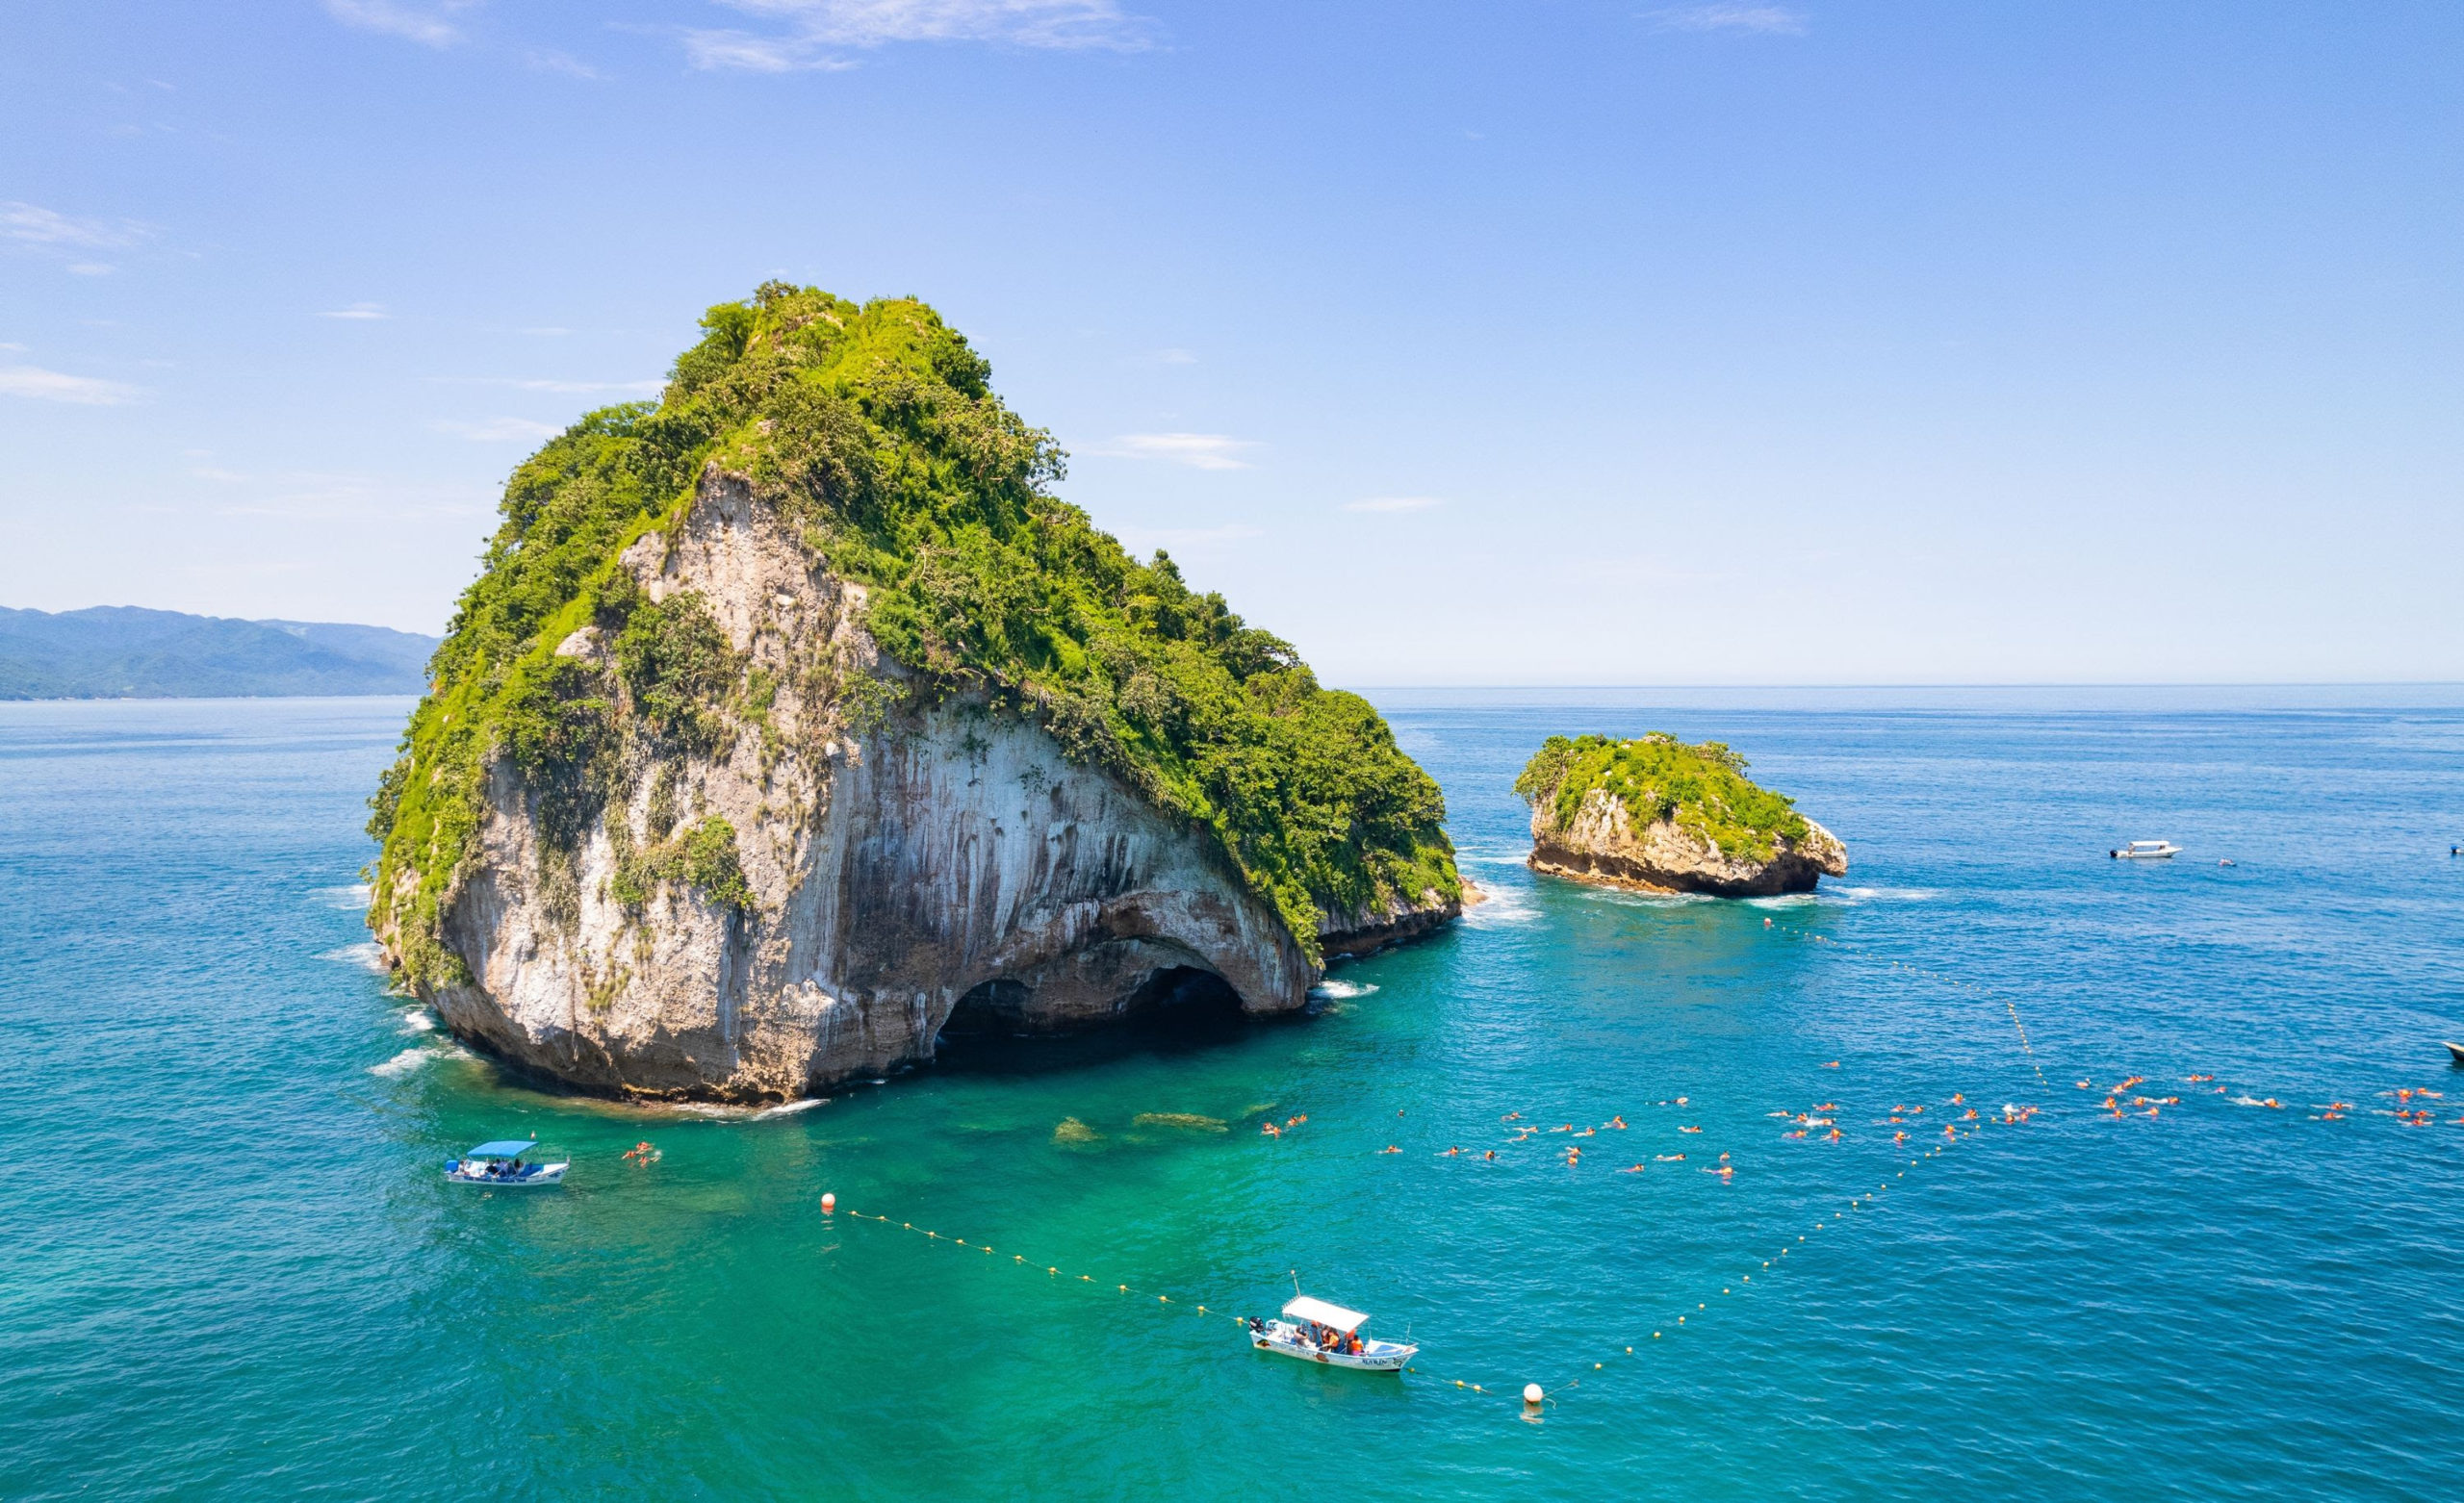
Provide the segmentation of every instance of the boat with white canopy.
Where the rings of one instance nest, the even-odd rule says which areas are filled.
[[[1361,1333],[1371,1316],[1300,1294],[1282,1307],[1283,1319],[1270,1321],[1251,1317],[1247,1331],[1255,1348],[1300,1360],[1370,1371],[1399,1371],[1419,1351],[1417,1345],[1370,1339]]]
[[[2180,853],[2182,849],[2166,840],[2134,840],[2125,847],[2113,850],[2110,853],[2114,859],[2168,859]]]
[[[526,1157],[539,1151],[536,1139],[524,1140],[495,1140],[478,1145],[464,1155],[446,1161],[446,1177],[451,1182],[505,1187],[534,1187],[559,1185],[571,1161],[529,1163]]]

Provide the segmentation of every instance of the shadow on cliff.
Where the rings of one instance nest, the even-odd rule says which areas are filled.
[[[1261,1018],[1244,1012],[1239,995],[1219,976],[1194,968],[1171,968],[1156,972],[1106,1020],[1065,1031],[1021,1029],[1015,1001],[1000,988],[1013,983],[990,982],[961,1000],[937,1040],[935,1069],[988,1075],[1033,1075],[1096,1067],[1134,1057],[1183,1056],[1237,1043],[1267,1028],[1285,1026],[1315,1011]]]

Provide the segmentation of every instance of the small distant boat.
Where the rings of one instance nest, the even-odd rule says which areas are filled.
[[[1419,1351],[1417,1345],[1370,1339],[1359,1334],[1371,1316],[1301,1294],[1282,1307],[1283,1320],[1268,1321],[1252,1318],[1248,1323],[1249,1336],[1255,1348],[1314,1363],[1372,1371],[1399,1371]]]
[[[2464,1044],[2460,1044],[2451,1041],[2447,1041],[2446,1046],[2451,1052],[2453,1064],[2459,1067],[2464,1067]]]
[[[2126,847],[2113,850],[2109,854],[2115,859],[2166,859],[2181,853],[2180,848],[2166,840],[2139,840],[2130,842]]]
[[[478,1145],[464,1155],[446,1161],[446,1177],[451,1182],[507,1187],[534,1187],[559,1185],[570,1164],[569,1160],[545,1163],[528,1163],[527,1156],[537,1153],[539,1145],[533,1140],[495,1140]]]

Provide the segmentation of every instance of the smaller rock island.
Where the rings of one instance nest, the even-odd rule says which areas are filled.
[[[1532,806],[1533,870],[1588,882],[1635,890],[1753,897],[1813,890],[1821,875],[1845,876],[1847,850],[1830,831],[1796,811],[1790,798],[1759,787],[1745,777],[1746,760],[1719,741],[1691,745],[1656,731],[1629,741],[1599,735],[1551,736],[1517,777],[1514,790]]]

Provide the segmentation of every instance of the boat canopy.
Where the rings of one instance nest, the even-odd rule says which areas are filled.
[[[1282,1308],[1281,1313],[1288,1317],[1312,1322],[1349,1335],[1370,1318],[1367,1314],[1348,1310],[1306,1295],[1296,1297]]]
[[[470,1150],[466,1157],[477,1159],[507,1159],[516,1158],[537,1149],[538,1145],[535,1140],[495,1140],[481,1144]]]

